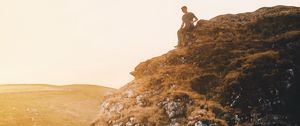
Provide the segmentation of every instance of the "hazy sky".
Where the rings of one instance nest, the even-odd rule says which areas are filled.
[[[0,0],[0,84],[23,83],[72,84],[84,83],[85,84],[97,84],[117,88],[125,84],[134,78],[128,73],[133,71],[135,66],[141,62],[152,57],[161,55],[169,50],[173,49],[177,42],[176,32],[180,25],[181,13],[180,6],[187,5],[200,19],[209,19],[220,14],[244,12],[253,11],[263,6],[286,5],[300,6],[300,0],[250,0],[246,1],[242,0]]]

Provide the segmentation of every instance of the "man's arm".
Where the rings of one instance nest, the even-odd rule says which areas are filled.
[[[181,30],[184,26],[184,22],[183,21],[180,28]]]
[[[195,15],[194,19],[195,19],[193,22],[193,23],[198,21],[198,19]]]
[[[198,21],[198,18],[193,14],[194,15],[193,22],[194,23]]]

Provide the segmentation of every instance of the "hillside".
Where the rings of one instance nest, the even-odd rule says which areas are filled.
[[[0,126],[88,126],[93,119],[97,114],[97,110],[99,109],[99,105],[104,95],[114,90],[112,89],[98,86],[88,85],[72,85],[64,86],[42,85],[13,85],[0,85]]]
[[[287,6],[276,6],[274,7],[265,7],[249,13],[233,14],[221,15],[209,20],[200,20],[195,28],[191,33],[187,35],[185,40],[188,44],[188,46],[172,50],[161,56],[150,59],[138,65],[132,73],[135,79],[111,95],[108,95],[102,103],[99,112],[100,114],[91,126],[230,126],[239,125],[268,126],[272,125],[283,126],[293,126],[300,125],[300,100],[300,8]]]

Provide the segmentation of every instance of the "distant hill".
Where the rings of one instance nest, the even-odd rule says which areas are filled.
[[[165,54],[146,61],[138,65],[132,73],[135,79],[105,99],[101,106],[98,120],[93,123],[92,126],[296,126],[300,125],[300,29],[300,8],[288,6],[276,6],[274,7],[265,7],[252,12],[237,14],[229,14],[218,16],[209,20],[200,20],[193,31],[185,35],[185,46],[174,49]]]
[[[76,85],[58,86],[39,84],[34,84],[30,85],[26,84],[11,84],[7,85],[0,85],[0,126],[88,126],[92,122],[94,117],[98,114],[99,106],[103,98],[103,96],[114,91],[114,89],[99,86],[91,85]]]

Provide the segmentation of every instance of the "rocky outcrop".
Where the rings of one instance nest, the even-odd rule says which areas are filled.
[[[131,74],[136,78],[113,94],[106,96],[106,100],[101,104],[100,114],[91,126],[222,126],[245,125],[265,126],[274,125],[299,125],[300,101],[300,8],[296,7],[282,6],[267,8],[262,8],[254,12],[233,15],[231,14],[218,16],[210,20],[200,20],[193,32],[187,35],[189,37],[186,42],[188,46],[172,50],[161,56],[153,58],[138,65]]]

